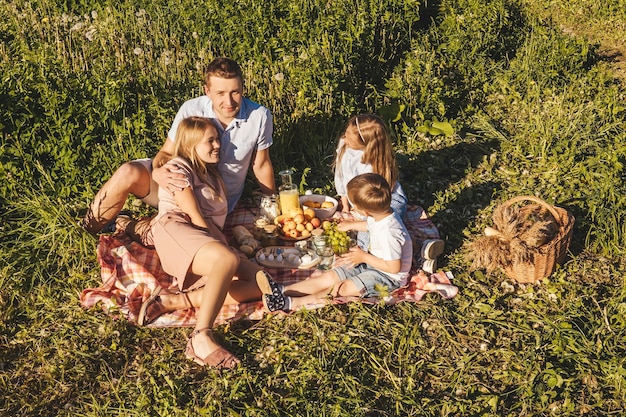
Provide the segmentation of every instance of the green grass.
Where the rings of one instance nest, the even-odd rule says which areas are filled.
[[[591,3],[586,1],[376,0],[361,2],[273,1],[207,2],[204,8],[187,1],[164,3],[11,0],[0,4],[0,214],[0,414],[21,416],[270,415],[318,416],[533,415],[624,415],[626,399],[626,185],[626,121],[625,90],[598,41],[623,43],[624,0]],[[404,186],[411,199],[429,211],[447,242],[443,267],[453,272],[461,293],[450,301],[429,294],[423,301],[392,306],[352,304],[218,327],[218,335],[245,363],[240,369],[225,373],[199,369],[182,355],[188,329],[144,329],[96,309],[86,311],[79,305],[79,292],[100,282],[94,240],[76,226],[76,217],[121,162],[157,153],[179,104],[201,93],[201,66],[224,53],[243,63],[247,96],[268,106],[275,116],[275,143],[271,153],[276,170],[294,166],[309,188],[332,191],[330,166],[337,136],[348,117],[363,110],[383,114],[395,133]],[[483,231],[497,205],[516,195],[537,195],[572,212],[577,217],[568,261],[540,285],[516,284],[502,275],[470,270],[462,246]],[[448,121],[456,134],[425,133],[434,121]],[[129,201],[130,210],[150,211]]]

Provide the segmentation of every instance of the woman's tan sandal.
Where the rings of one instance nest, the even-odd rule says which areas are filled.
[[[152,293],[149,298],[144,301],[142,305],[138,316],[137,323],[140,326],[145,326],[152,323],[158,319],[164,312],[160,305],[160,294],[162,290],[162,286],[158,286]]]
[[[211,329],[201,329],[192,332],[188,340],[185,352],[186,359],[191,359],[201,366],[208,366],[215,369],[232,369],[240,364],[240,360],[234,355],[222,347],[219,347],[204,358],[197,356],[193,347],[193,339],[198,333],[209,330]]]

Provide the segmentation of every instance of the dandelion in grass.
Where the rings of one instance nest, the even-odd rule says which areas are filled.
[[[73,25],[70,29],[70,32],[74,32],[78,31],[82,29],[84,25],[82,22],[77,22],[77,23]]]
[[[93,26],[89,28],[85,34],[85,38],[89,41],[93,41],[96,31],[97,31],[95,27],[94,28]]]
[[[192,31],[192,38],[194,39],[198,39],[199,37],[198,33],[194,31],[193,33]]]
[[[142,8],[143,9],[141,9],[135,13],[136,15],[136,17],[141,18],[145,16],[146,16],[146,10]]]
[[[94,20],[96,20],[98,18],[98,14],[97,11],[93,10],[92,10],[91,14],[91,18]]]
[[[138,47],[136,47],[135,49],[134,47],[133,53],[138,56],[142,56],[144,52],[142,48]]]
[[[515,287],[508,282],[507,281],[503,281],[500,285],[504,294],[509,294],[515,292]]]
[[[172,62],[172,52],[170,51],[164,51],[161,55],[161,59],[164,65],[166,66],[171,64]]]
[[[277,81],[283,81],[284,79],[284,74],[282,72],[278,72],[280,73],[275,74],[273,78]]]

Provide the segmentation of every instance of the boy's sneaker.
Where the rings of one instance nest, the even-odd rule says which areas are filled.
[[[428,239],[423,242],[420,251],[420,255],[416,259],[417,267],[427,273],[432,274],[437,270],[437,257],[443,253],[445,246],[445,242],[440,239]]]
[[[422,259],[427,260],[436,260],[438,256],[442,254],[445,248],[445,242],[440,239],[428,239],[423,242],[421,248],[420,255]]]
[[[421,268],[424,272],[426,272],[430,274],[432,274],[436,271],[437,267],[437,261],[434,259],[426,259],[428,260],[423,260],[423,262]]]
[[[276,283],[267,272],[263,270],[259,270],[256,274],[256,282],[263,295],[282,296],[283,285]]]
[[[288,297],[285,297],[281,292],[279,295],[269,294],[264,294],[262,297],[264,307],[270,312],[283,311],[289,311],[290,307]]]

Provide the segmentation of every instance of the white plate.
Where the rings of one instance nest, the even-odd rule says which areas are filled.
[[[299,250],[293,247],[281,246],[270,246],[261,249],[256,253],[255,258],[260,265],[272,268],[309,269],[314,267],[319,263],[320,259],[318,255],[315,252],[311,251],[304,255],[300,254]],[[310,260],[302,258],[308,254]]]

